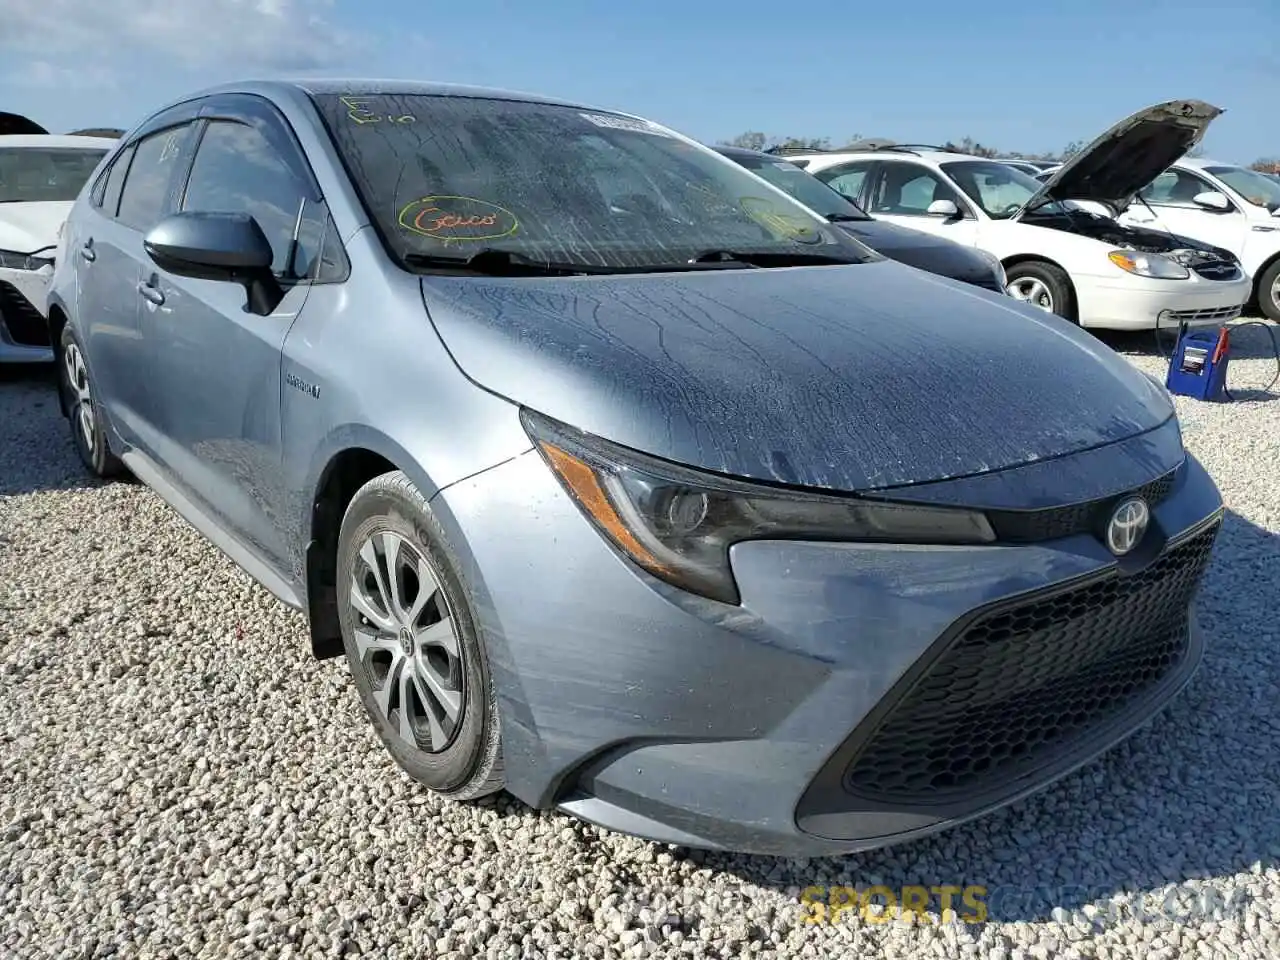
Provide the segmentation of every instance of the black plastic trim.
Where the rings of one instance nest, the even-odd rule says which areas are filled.
[[[1183,687],[1200,662],[1204,649],[1194,630],[1189,632],[1187,651],[1181,663],[1155,685],[1088,732],[1068,742],[1050,758],[1020,770],[1014,778],[1001,780],[993,785],[950,794],[938,802],[909,802],[899,799],[866,797],[851,793],[846,786],[846,771],[911,691],[975,620],[1015,607],[1052,598],[1125,573],[1118,562],[1079,577],[998,600],[971,611],[957,620],[916,660],[824,763],[798,802],[795,812],[796,826],[805,833],[831,840],[864,839],[857,836],[837,836],[820,828],[819,823],[845,817],[852,823],[866,814],[899,814],[906,824],[927,817],[935,821],[963,819],[998,806],[1054,780],[1091,758],[1136,726]],[[1165,554],[1212,530],[1216,538],[1224,516],[1221,508],[1168,541],[1156,553]],[[1200,590],[1198,583],[1191,604]]]

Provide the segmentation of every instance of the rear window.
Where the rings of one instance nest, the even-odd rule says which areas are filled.
[[[745,168],[783,190],[824,217],[870,219],[855,204],[820,180],[789,161],[751,157],[732,158]]]
[[[105,149],[26,147],[0,148],[0,203],[73,201],[105,155]]]

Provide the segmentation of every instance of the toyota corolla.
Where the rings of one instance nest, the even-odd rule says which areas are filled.
[[[1221,518],[1221,500],[1207,472],[1185,451],[1170,399],[1159,386],[1069,322],[1003,296],[888,261],[739,166],[666,127],[628,114],[497,91],[432,85],[316,82],[221,86],[171,103],[124,137],[74,205],[49,299],[72,438],[88,469],[104,477],[127,468],[282,601],[306,612],[315,656],[345,656],[374,729],[396,762],[428,788],[461,801],[506,789],[525,802],[668,843],[786,855],[827,855],[902,841],[978,815],[1042,788],[1131,733],[1184,686],[1203,654],[1193,603]]]

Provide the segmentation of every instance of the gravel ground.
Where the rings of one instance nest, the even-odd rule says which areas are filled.
[[[641,842],[503,800],[472,807],[444,804],[409,782],[385,755],[361,712],[343,662],[309,660],[302,621],[259,589],[141,485],[86,483],[48,384],[27,373],[0,377],[0,957],[460,956],[523,957],[697,956],[912,957],[1280,958],[1280,617],[1280,403],[1245,389],[1267,382],[1275,368],[1261,329],[1241,330],[1230,372],[1240,402],[1221,406],[1178,400],[1189,447],[1207,463],[1231,508],[1201,602],[1212,643],[1203,670],[1175,704],[1122,746],[1041,795],[931,839],[872,854],[812,862],[703,854]],[[918,922],[853,911],[817,923],[808,889],[873,885],[983,886],[987,923],[940,922],[937,897]],[[1107,339],[1146,371],[1164,369],[1149,335]]]

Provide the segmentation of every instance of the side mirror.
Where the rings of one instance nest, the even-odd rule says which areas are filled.
[[[926,210],[927,215],[948,218],[954,218],[959,216],[960,212],[958,207],[954,201],[946,199],[940,199],[930,203]]]
[[[1227,197],[1216,191],[1206,191],[1193,196],[1193,203],[1205,209],[1220,212],[1227,212],[1231,210],[1231,204]]]
[[[283,299],[283,291],[271,270],[274,253],[260,225],[250,214],[237,213],[182,212],[167,217],[149,231],[144,239],[144,250],[157,266],[171,274],[199,279],[239,283],[245,288],[250,312],[264,316],[269,315]]]

